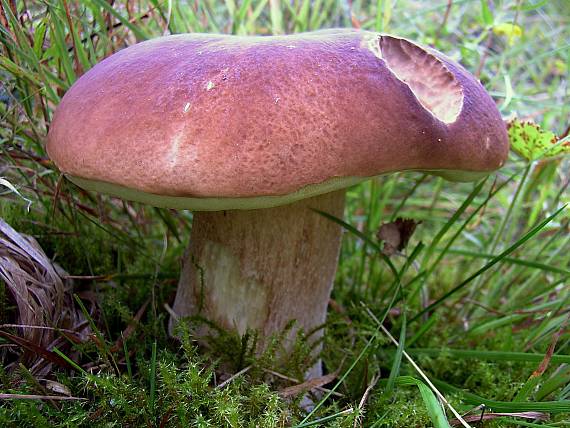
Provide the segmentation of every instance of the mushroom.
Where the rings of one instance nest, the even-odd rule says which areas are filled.
[[[192,232],[173,308],[178,316],[200,315],[220,326],[242,334],[248,329],[257,330],[262,338],[280,331],[293,319],[297,327],[320,338],[338,260],[341,237],[341,227],[315,212],[319,210],[340,218],[343,214],[346,188],[376,176],[404,170],[424,171],[458,181],[477,180],[502,166],[508,154],[507,131],[495,104],[476,78],[441,53],[399,37],[358,30],[331,30],[285,36],[247,37],[201,34],[181,34],[143,42],[111,55],[80,78],[64,96],[56,112],[48,137],[47,153],[68,179],[83,188],[161,207],[194,210]],[[308,376],[319,376],[318,364]]]

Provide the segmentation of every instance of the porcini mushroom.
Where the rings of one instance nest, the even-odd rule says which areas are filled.
[[[340,227],[311,209],[343,217],[345,188],[378,175],[407,170],[425,171],[453,180],[475,180],[502,166],[507,156],[508,142],[505,127],[494,102],[476,78],[441,53],[398,37],[357,30],[332,30],[288,36],[251,37],[193,34],[169,36],[139,43],[110,56],[81,77],[65,95],[53,118],[47,146],[50,157],[70,180],[84,188],[155,206],[195,210],[191,236],[173,309],[180,316],[201,315],[221,326],[242,333],[248,328],[258,330],[263,337],[279,331],[293,318],[297,327],[309,332],[324,323],[342,238]],[[319,375],[318,366],[311,375]]]

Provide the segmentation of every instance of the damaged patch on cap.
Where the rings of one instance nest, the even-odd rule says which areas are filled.
[[[379,57],[385,61],[387,66],[396,77],[407,85],[422,105],[439,120],[447,124],[453,123],[457,118],[463,106],[463,92],[459,83],[443,63],[436,57],[420,47],[406,40],[390,36],[382,35],[379,39]]]

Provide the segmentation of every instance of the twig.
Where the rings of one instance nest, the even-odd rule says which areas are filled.
[[[570,315],[568,315],[562,324],[557,332],[555,332],[550,343],[545,355],[543,359],[536,370],[532,373],[531,377],[541,377],[547,369],[553,356],[556,345],[560,337],[565,330],[567,324],[570,319]],[[532,343],[528,343],[526,349],[526,350],[530,349]]]
[[[433,45],[435,46],[445,27],[447,23],[453,3],[453,0],[448,0],[447,7],[444,16],[443,20],[434,38]]]
[[[493,42],[492,38],[492,34],[488,39],[485,45],[485,49],[480,59],[480,61],[477,69],[475,73],[475,77],[479,78],[482,72],[489,55],[489,51]]]
[[[316,378],[312,378],[306,381],[283,389],[278,392],[279,396],[283,398],[297,395],[301,393],[310,391],[318,388],[331,382],[338,377],[338,373],[330,373],[330,374]]]
[[[38,329],[47,330],[77,334],[78,332],[70,329],[58,328],[51,327],[47,326],[29,325],[23,324],[1,324],[0,329],[11,328],[21,328]]]
[[[505,413],[496,413],[490,412],[483,415],[473,415],[465,416],[465,420],[472,422],[476,422],[490,420],[502,417],[509,417],[543,421],[548,420],[548,415],[540,412],[527,412]],[[454,426],[459,425],[459,421],[456,419],[450,420],[450,425]]]
[[[163,306],[164,308],[175,321],[178,322],[180,318],[178,314],[167,304],[165,303]]]
[[[74,53],[75,71],[78,75],[82,75],[84,72],[82,65],[80,61],[77,47],[76,43],[75,32],[72,19],[67,0],[63,0],[63,4],[65,12],[69,27],[72,45],[73,51]]]
[[[231,382],[236,378],[244,374],[249,371],[252,367],[252,365],[250,365],[239,371],[226,380],[215,387],[217,389],[221,389]]]
[[[358,405],[358,416],[355,418],[353,427],[356,428],[358,423],[362,426],[362,422],[361,419],[363,415],[363,410],[365,405],[372,390],[375,386],[379,378],[378,374],[373,377],[371,381],[367,387]]]
[[[12,394],[0,393],[0,399],[3,400],[24,399],[43,400],[55,400],[66,401],[64,400],[75,401],[79,400],[83,401],[88,399],[79,397],[59,396],[38,395],[26,394]]]
[[[302,383],[298,379],[290,377],[278,372],[268,369],[261,369],[265,372],[280,378],[286,380],[296,383]],[[332,391],[330,389],[320,386],[314,388],[318,390],[327,393],[331,392],[332,396],[333,395],[340,397],[345,397],[345,395],[341,393],[334,391],[330,392]]]
[[[163,34],[163,36],[167,36],[170,32],[169,33],[169,29],[172,13],[172,0],[168,0],[168,7],[167,11],[166,24]]]

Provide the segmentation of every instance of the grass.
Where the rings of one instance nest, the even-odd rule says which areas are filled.
[[[323,359],[328,373],[338,373],[315,398],[316,405],[309,414],[299,407],[303,391],[294,389],[311,363],[310,345],[301,335],[289,360],[279,358],[280,337],[275,337],[263,355],[254,355],[255,331],[241,338],[224,332],[205,350],[192,341],[191,326],[181,332],[181,342],[168,338],[166,304],[172,301],[181,256],[190,230],[191,214],[149,207],[83,191],[62,179],[44,153],[45,136],[55,107],[63,94],[83,72],[109,54],[138,41],[174,32],[219,32],[239,34],[277,34],[349,26],[396,33],[439,48],[474,72],[495,98],[504,117],[531,120],[561,137],[558,147],[567,147],[570,111],[570,5],[565,1],[418,1],[270,0],[140,1],[0,0],[0,191],[0,217],[15,230],[0,228],[0,269],[0,426],[158,426],[254,426],[409,427],[414,426],[557,427],[570,426],[570,338],[568,327],[570,300],[570,214],[570,161],[563,151],[553,156],[538,149],[526,158],[513,152],[505,168],[475,185],[446,183],[438,178],[411,173],[379,178],[349,190],[345,237],[324,339]],[[403,256],[385,257],[374,235],[381,224],[401,216],[420,222]],[[25,306],[15,289],[39,296],[44,283],[58,288],[65,304]],[[22,234],[33,236],[46,254],[37,253]],[[56,330],[22,327],[26,318]],[[64,270],[49,268],[50,258]],[[24,287],[17,279],[30,274]]]

